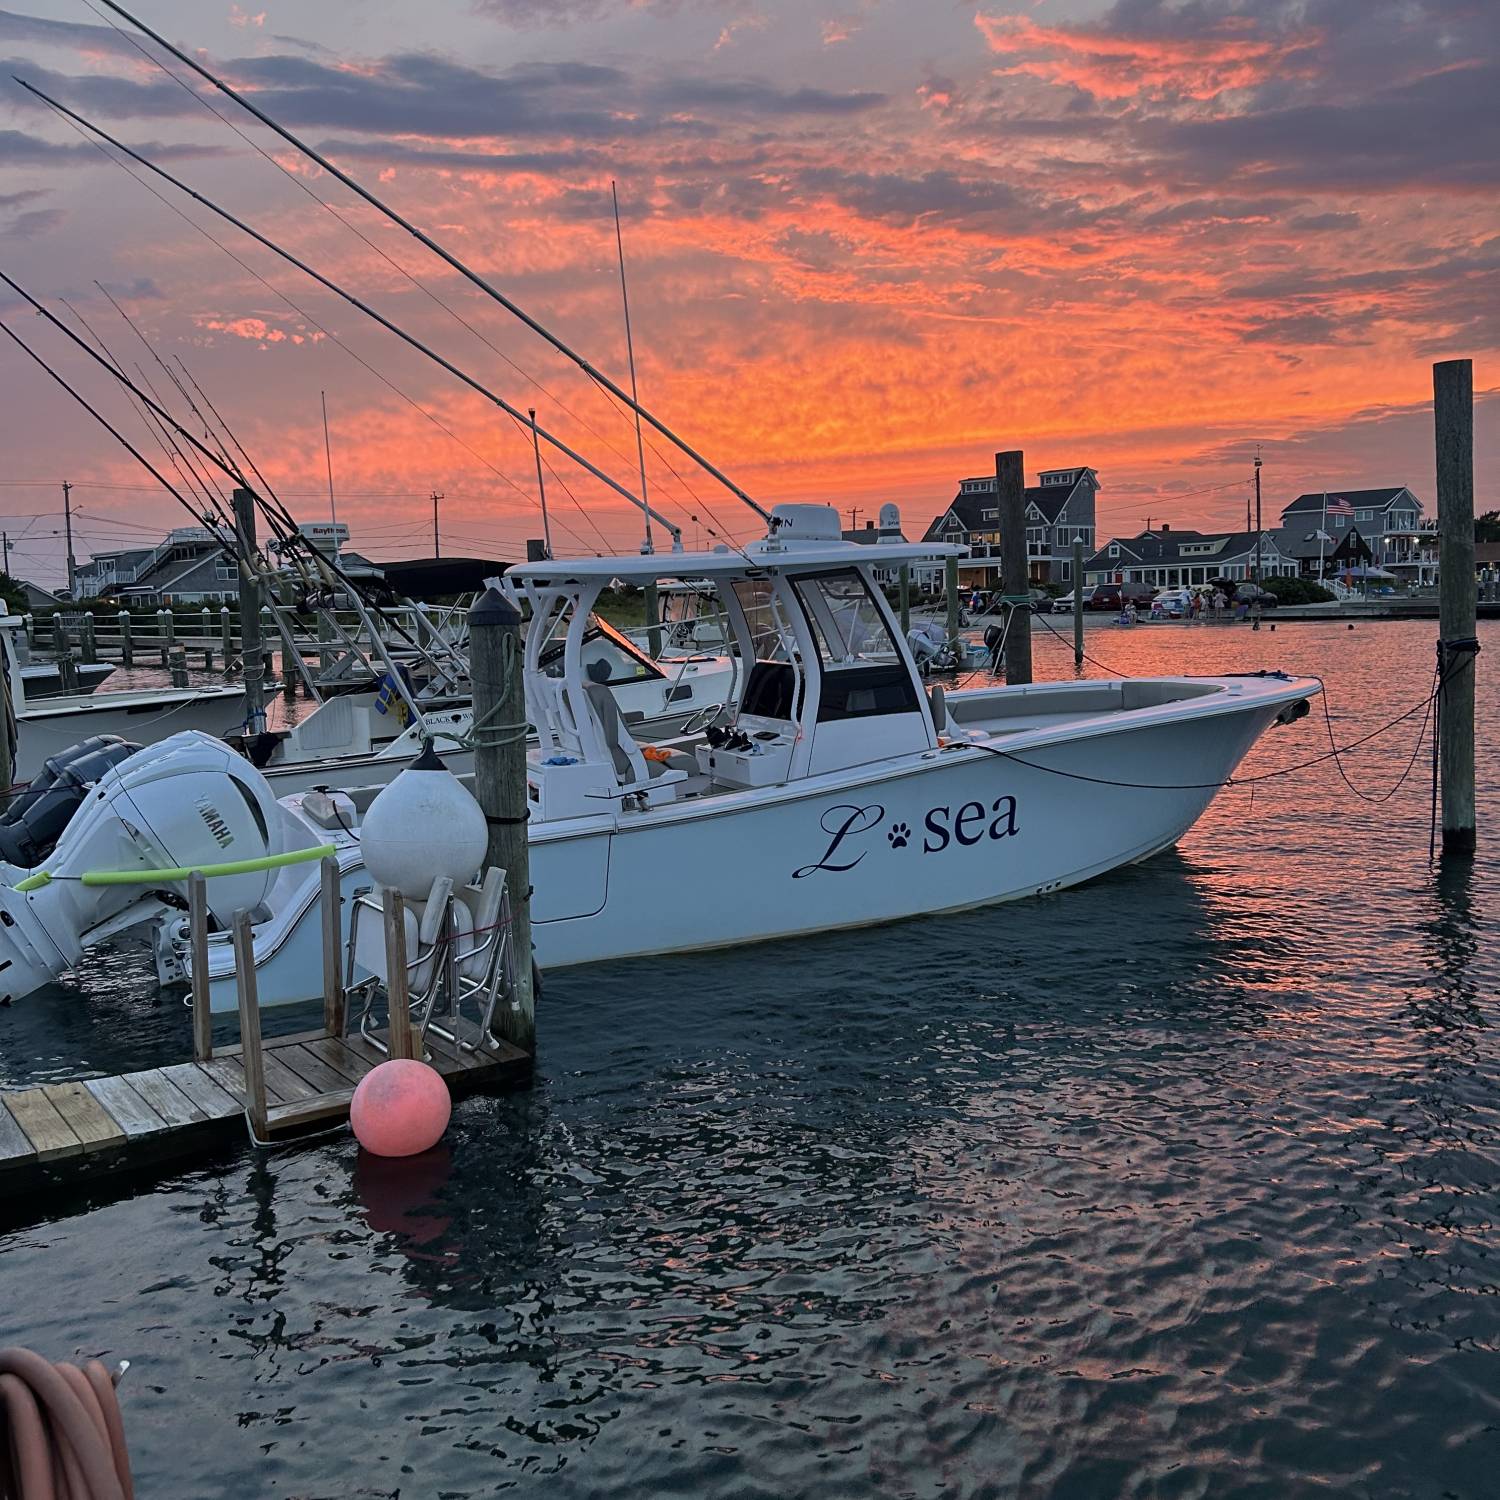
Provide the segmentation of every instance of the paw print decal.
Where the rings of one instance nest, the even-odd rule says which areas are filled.
[[[911,836],[911,828],[903,822],[896,822],[888,831],[887,835],[890,845],[894,849],[901,849],[907,847]]]

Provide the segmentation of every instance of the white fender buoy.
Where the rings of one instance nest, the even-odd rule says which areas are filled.
[[[361,824],[361,843],[366,871],[379,886],[396,889],[409,900],[426,900],[435,879],[447,875],[457,886],[472,880],[483,862],[488,840],[484,815],[475,799],[450,772],[428,742],[420,755],[375,797]]]

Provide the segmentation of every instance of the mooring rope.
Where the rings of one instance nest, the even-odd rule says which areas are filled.
[[[1229,787],[1248,786],[1297,774],[1330,760],[1338,762],[1340,757],[1383,735],[1420,712],[1429,716],[1444,687],[1463,666],[1473,662],[1471,654],[1437,680],[1433,689],[1424,699],[1374,730],[1342,746],[1333,743],[1330,750],[1289,766],[1251,776],[1226,778],[1202,783],[1141,783],[1089,775],[1031,761],[1019,754],[977,741],[965,742],[966,746],[1008,759],[1027,768],[1068,779],[1103,786],[1144,790],[1216,790]],[[1375,798],[1357,791],[1339,766],[1340,772],[1349,788],[1369,801],[1386,801],[1408,777],[1417,757],[1415,751],[1396,784],[1384,794]],[[1326,690],[1321,678],[1313,677],[1325,695],[1324,709],[1327,716]],[[1417,744],[1418,751],[1428,722],[1426,716]],[[1332,741],[1331,716],[1327,721]]]

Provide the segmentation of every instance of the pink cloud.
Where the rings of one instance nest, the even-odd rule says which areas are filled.
[[[1003,73],[1030,75],[1046,82],[1074,86],[1100,98],[1121,99],[1175,95],[1202,101],[1213,99],[1228,91],[1254,87],[1274,76],[1305,75],[1292,60],[1317,38],[1306,32],[1274,36],[1258,35],[1250,17],[1227,17],[1195,35],[1144,35],[1078,27],[1046,26],[1020,15],[992,16],[977,12],[975,22],[994,53],[1015,60]]]

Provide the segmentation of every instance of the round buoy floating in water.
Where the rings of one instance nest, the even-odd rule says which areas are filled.
[[[446,1082],[438,1072],[423,1062],[410,1059],[389,1059],[373,1068],[357,1085],[351,1102],[350,1123],[357,1140],[365,1150],[382,1157],[405,1157],[427,1151],[441,1139],[451,1117],[451,1099]]]
[[[420,755],[375,797],[361,825],[361,848],[366,868],[377,885],[398,890],[408,900],[426,900],[437,877],[448,876],[458,885],[470,881],[482,865],[487,845],[487,825],[478,803],[443,763],[428,742]]]

